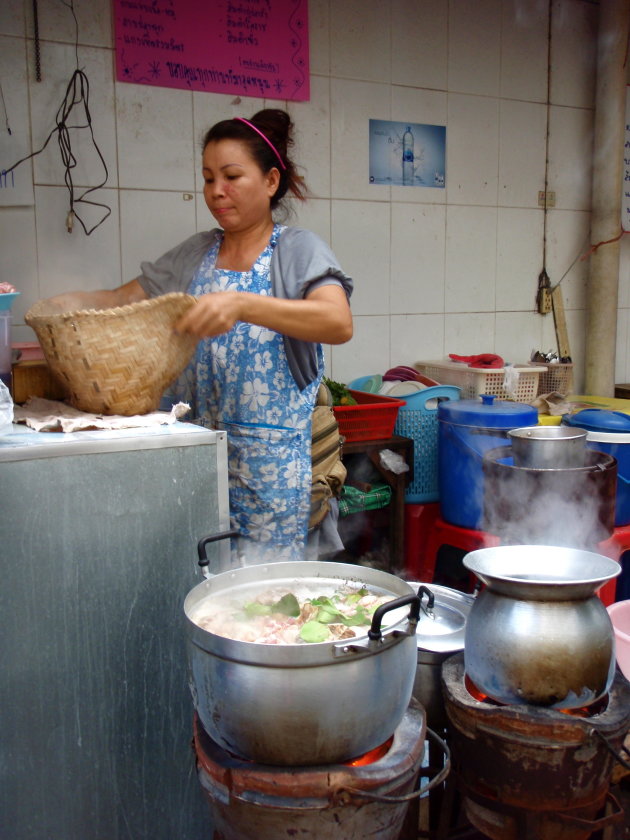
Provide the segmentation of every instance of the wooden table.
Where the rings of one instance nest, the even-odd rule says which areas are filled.
[[[343,445],[342,456],[361,454],[365,455],[392,489],[392,498],[389,504],[389,531],[390,561],[393,569],[403,569],[405,560],[404,533],[405,494],[407,484],[413,479],[414,443],[413,439],[395,435],[389,438],[384,439],[361,441],[345,441]],[[388,449],[401,455],[409,467],[409,470],[401,473],[395,473],[383,466],[380,459],[380,451]]]

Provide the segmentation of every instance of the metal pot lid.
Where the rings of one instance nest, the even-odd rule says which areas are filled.
[[[435,584],[407,581],[415,591],[421,586],[430,590],[435,598],[432,615],[427,610],[426,598],[422,601],[420,619],[416,632],[417,646],[419,650],[442,653],[453,653],[464,649],[465,633],[465,625],[474,600],[474,596],[451,588]]]
[[[496,400],[494,395],[484,395],[478,399],[441,401],[438,406],[438,420],[469,426],[503,430],[537,424],[538,419],[538,410],[530,405],[509,401]]]

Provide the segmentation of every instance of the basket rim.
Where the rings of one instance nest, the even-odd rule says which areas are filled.
[[[486,368],[472,367],[465,363],[457,362],[446,360],[432,360],[430,361],[418,361],[414,363],[414,367],[432,367],[444,369],[451,371],[462,371],[473,374],[505,374],[506,366],[498,368]],[[512,368],[520,373],[545,372],[547,368],[536,363],[510,364]]]
[[[26,313],[24,317],[27,324],[44,321],[48,323],[54,322],[59,323],[69,318],[76,319],[88,316],[94,319],[101,319],[114,316],[127,315],[137,311],[154,307],[158,304],[162,305],[165,302],[171,302],[188,300],[192,303],[198,301],[195,296],[182,292],[170,292],[163,295],[159,295],[120,306],[103,309],[92,308],[88,309],[68,310],[61,312],[52,312],[39,314],[33,311],[38,305],[46,303],[46,298],[35,303]]]

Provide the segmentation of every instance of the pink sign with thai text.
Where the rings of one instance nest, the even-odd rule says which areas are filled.
[[[272,99],[302,101],[309,100],[308,0],[179,0],[113,0],[114,12],[117,80],[125,82]]]

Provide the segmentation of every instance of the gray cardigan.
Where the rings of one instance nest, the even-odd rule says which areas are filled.
[[[270,267],[270,278],[274,296],[289,299],[302,299],[315,288],[331,284],[343,286],[349,299],[353,289],[353,280],[343,272],[329,246],[315,234],[305,229],[288,227],[282,231],[272,255]],[[218,228],[195,234],[166,253],[155,262],[142,262],[140,284],[150,298],[170,292],[186,292],[207,252],[213,247],[221,233]],[[284,344],[290,369],[298,386],[301,390],[317,376],[317,344],[284,336]]]

